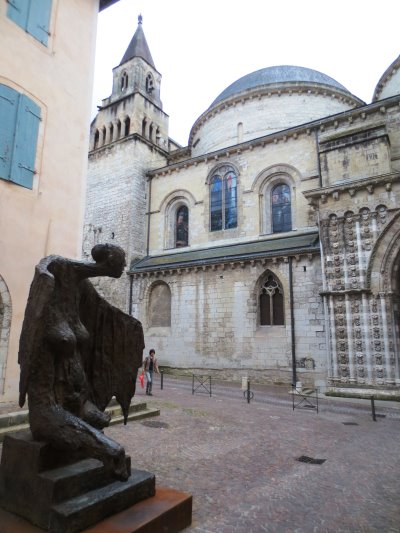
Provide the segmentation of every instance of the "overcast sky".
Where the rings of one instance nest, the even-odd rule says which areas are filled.
[[[112,85],[112,68],[118,65],[137,27],[137,17],[141,13],[143,17],[143,29],[156,67],[162,76],[161,95],[164,111],[169,115],[170,137],[186,147],[190,129],[197,118],[227,86],[242,76],[259,69],[276,65],[296,65],[315,69],[332,77],[365,102],[371,102],[374,89],[383,72],[400,55],[400,0],[286,0],[121,0],[99,14],[93,104],[93,115],[101,99],[110,96]]]

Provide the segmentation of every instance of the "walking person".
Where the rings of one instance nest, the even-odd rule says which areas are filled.
[[[155,356],[155,350],[150,348],[149,355],[145,358],[143,367],[145,372],[146,380],[146,395],[152,396],[153,372],[157,372],[159,374],[159,370],[157,360]]]

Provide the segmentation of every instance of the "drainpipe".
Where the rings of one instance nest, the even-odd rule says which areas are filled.
[[[319,148],[319,141],[318,132],[316,128],[315,133],[316,150],[317,156],[318,169],[319,179],[319,186],[322,187],[322,181],[321,166]]]
[[[132,308],[133,290],[133,277],[134,276],[130,275],[130,285],[129,302],[129,315],[133,316],[132,315]]]
[[[292,261],[293,259],[290,255],[289,260],[289,283],[290,303],[291,325],[291,340],[292,362],[292,384],[294,388],[297,382],[296,363],[295,338],[295,325],[294,312],[293,289],[293,282]]]
[[[150,231],[150,226],[151,206],[151,193],[152,177],[149,177],[149,190],[148,207],[148,211],[147,216],[148,214],[147,234],[147,239],[146,254],[148,257],[149,253],[149,249]]]

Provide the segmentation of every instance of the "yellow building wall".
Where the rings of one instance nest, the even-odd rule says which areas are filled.
[[[0,82],[26,95],[42,108],[32,191],[0,179],[0,278],[2,301],[6,304],[5,314],[11,313],[11,327],[7,341],[7,330],[2,326],[0,352],[0,402],[17,398],[19,378],[18,354],[19,338],[30,284],[32,280],[35,266],[43,256],[54,254],[77,258],[80,254],[82,221],[88,146],[96,29],[98,12],[98,0],[53,0],[48,47],[42,44],[7,17],[7,2],[0,2],[0,32],[2,44],[0,48]]]

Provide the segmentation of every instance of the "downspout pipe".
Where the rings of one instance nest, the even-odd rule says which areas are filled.
[[[295,324],[294,311],[293,288],[293,267],[292,263],[293,259],[290,255],[289,260],[289,283],[290,305],[291,327],[291,341],[292,363],[292,386],[296,387],[297,378],[296,365],[296,358],[295,335]]]
[[[133,290],[133,276],[131,275],[129,276],[130,280],[130,284],[129,299],[129,315],[133,316],[132,315],[132,308]]]
[[[322,182],[321,165],[319,147],[319,138],[317,129],[316,128],[315,133],[316,150],[317,156],[318,171],[319,179],[319,186],[322,187]]]
[[[150,232],[150,226],[151,206],[151,200],[152,182],[152,178],[150,175],[149,180],[149,190],[148,203],[148,207],[147,218],[148,216],[147,225],[147,237],[146,252],[146,256],[149,256],[149,252]]]

